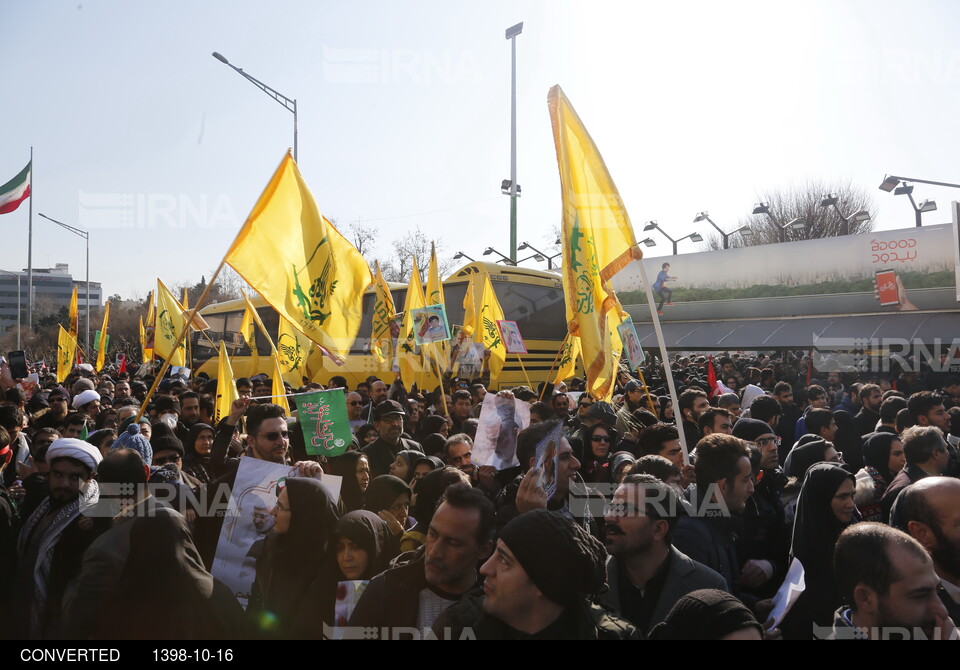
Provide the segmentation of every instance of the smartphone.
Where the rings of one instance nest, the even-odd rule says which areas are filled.
[[[28,372],[26,359],[24,351],[20,350],[8,352],[8,360],[12,377],[15,379],[23,379],[27,377],[29,373]]]
[[[895,270],[881,270],[876,273],[876,281],[877,289],[881,306],[896,306],[900,305],[900,299],[896,281],[897,279]]]

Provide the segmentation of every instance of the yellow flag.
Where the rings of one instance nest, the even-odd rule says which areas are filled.
[[[175,297],[158,278],[156,326],[154,348],[156,355],[165,359],[170,359],[171,366],[185,366],[185,346],[182,340],[179,346],[174,352],[174,345],[185,324],[185,319],[178,302]]]
[[[250,350],[251,354],[251,375],[256,374],[259,370],[259,354],[256,339],[257,324],[259,321],[259,315],[247,296],[243,294],[247,305],[240,326],[240,335]]]
[[[388,370],[392,359],[392,342],[391,325],[396,316],[395,305],[392,294],[382,274],[378,261],[376,261],[375,290],[375,297],[372,321],[371,341],[370,350],[383,369]]]
[[[506,348],[501,338],[499,329],[496,322],[504,319],[504,315],[488,275],[484,275],[479,300],[475,295],[476,307],[474,342],[483,343],[486,350],[491,352],[489,362],[491,382],[498,378],[506,359]]]
[[[239,398],[233,373],[226,349],[225,343],[221,339],[217,373],[217,392],[215,406],[214,426],[230,415],[232,403]]]
[[[146,327],[155,327],[155,298],[154,293],[155,292],[151,291],[148,297],[148,311],[146,321]]]
[[[152,356],[152,350],[149,350],[150,355],[148,357],[148,352],[146,331],[142,315],[139,318],[139,338],[141,350],[141,362],[146,363]]]
[[[468,337],[472,337],[476,329],[476,318],[475,275],[471,275],[465,294],[463,302],[464,314],[462,328],[462,332]]]
[[[431,258],[428,273],[428,280],[425,298],[426,305],[445,304],[442,282],[440,276],[435,246],[431,243]],[[433,362],[429,368],[432,372],[437,366],[441,374],[447,371],[449,360],[450,345],[449,341],[443,341],[426,345],[425,350]]]
[[[424,307],[424,294],[416,258],[414,258],[412,272],[405,299],[404,308],[404,313],[398,340],[398,354],[401,379],[408,391],[421,375],[422,371],[421,356],[416,353],[416,348],[412,310]]]
[[[57,379],[58,383],[62,383],[71,372],[76,358],[76,350],[77,344],[75,338],[70,335],[61,325],[59,329],[57,359]]]
[[[286,410],[287,414],[290,415],[290,407],[286,395],[286,390],[283,383],[283,373],[279,359],[280,357],[277,350],[274,350],[272,357],[273,366],[272,383],[272,392],[273,398],[271,399],[273,403],[282,407]],[[301,380],[300,385],[303,385]]]
[[[579,336],[587,381],[587,390],[596,399],[609,400],[612,396],[621,344],[615,327],[626,315],[609,284],[610,279],[632,261],[642,259],[642,254],[637,246],[630,220],[616,187],[592,139],[559,86],[550,88],[548,100],[560,174],[563,206],[562,240],[563,250],[562,276],[569,333]]]
[[[575,371],[577,360],[580,355],[580,338],[575,336],[569,335],[563,345],[559,357],[557,373],[553,383],[556,384],[573,376]]]
[[[312,348],[312,343],[304,334],[300,332],[288,321],[280,316],[277,340],[277,359],[282,378],[295,389],[299,388],[304,384],[303,377],[309,377],[307,362]]]
[[[78,288],[75,284],[73,291],[69,307],[69,334],[74,338],[78,337]]]
[[[184,287],[182,291],[182,299],[181,304],[184,311],[189,311],[188,298],[188,288]]]
[[[107,332],[110,310],[110,302],[107,301],[104,312],[103,322],[98,343],[98,351],[95,369],[99,371],[103,369],[105,363],[108,344],[108,337]]]
[[[362,300],[365,289],[372,283],[372,276],[368,265],[361,255],[320,212],[294,161],[288,153],[279,166],[226,255],[225,260],[280,313],[310,338],[341,359],[347,356],[357,335],[363,315]]]

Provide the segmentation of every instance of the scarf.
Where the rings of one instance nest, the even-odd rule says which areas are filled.
[[[99,488],[95,480],[91,480],[77,499],[58,509],[40,542],[34,573],[33,597],[29,623],[29,639],[36,639],[41,633],[43,616],[45,612],[47,596],[46,587],[54,551],[64,530],[87,509],[99,501]],[[18,540],[18,555],[24,555],[28,542],[33,531],[52,506],[47,496],[25,523]]]

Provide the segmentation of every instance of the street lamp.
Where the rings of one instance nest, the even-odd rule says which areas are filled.
[[[730,236],[740,233],[745,238],[749,238],[753,233],[748,226],[743,226],[729,233],[726,233],[710,219],[708,212],[702,211],[694,218],[694,223],[701,222],[705,220],[715,228],[722,237],[724,249],[729,249],[729,245],[728,241]],[[743,231],[749,231],[746,233]]]
[[[453,256],[453,260],[458,260],[462,258],[466,258],[472,262],[476,262],[476,260],[468,256],[462,252],[458,251],[454,257]]]
[[[496,254],[500,256],[506,264],[516,266],[518,263],[511,258],[494,249],[493,247],[487,247],[482,253],[482,255],[487,256],[492,254]]]
[[[937,210],[936,202],[932,200],[924,200],[918,205],[912,195],[914,186],[905,181],[901,182],[901,178],[888,176],[881,185],[880,188],[888,192],[892,191],[896,195],[907,195],[910,202],[915,212],[915,227],[922,227],[922,213]],[[936,183],[934,182],[926,182],[922,180],[910,180],[922,183]],[[952,186],[958,186],[944,183],[940,183],[937,185]]]
[[[517,256],[517,198],[519,194],[519,187],[517,183],[517,135],[516,112],[516,38],[522,31],[524,23],[521,22],[505,30],[505,38],[511,42],[511,166],[509,192],[511,201],[510,222],[510,259],[515,265]]]
[[[870,220],[870,213],[866,210],[860,210],[856,212],[849,217],[844,216],[838,204],[838,196],[835,194],[826,194],[822,199],[820,203],[820,207],[828,207],[833,206],[843,223],[842,235],[850,235],[850,219],[857,223],[862,223]]]
[[[692,242],[697,243],[702,242],[703,238],[696,231],[676,240],[671,237],[658,225],[657,221],[653,220],[646,223],[643,230],[648,231],[655,229],[657,230],[673,243],[673,255],[678,255],[678,243],[689,238]]]
[[[224,56],[217,52],[213,52],[212,56],[233,69],[246,79],[272,97],[280,104],[293,114],[294,126],[293,157],[296,162],[298,158],[297,145],[297,103],[296,99],[291,99],[248,74],[241,69],[230,63]]]
[[[21,351],[21,315],[22,311],[21,302],[21,273],[13,273],[8,271],[0,270],[1,273],[11,276],[15,276],[17,279],[17,349]]]
[[[530,249],[541,257],[536,260],[546,260],[548,264],[548,269],[553,269],[552,263],[552,259],[562,255],[562,251],[552,256],[533,247],[527,242],[523,242],[518,248],[518,250],[523,250]]]
[[[82,238],[86,241],[86,264],[85,295],[86,307],[85,328],[86,332],[85,339],[85,349],[88,356],[90,351],[90,290],[89,269],[90,265],[89,254],[89,232],[64,223],[54,219],[40,212],[40,216],[56,224]]]
[[[806,226],[805,221],[799,218],[795,218],[779,227],[780,229],[780,234],[781,242],[786,242],[786,231],[791,230],[797,231],[798,230],[803,230]]]

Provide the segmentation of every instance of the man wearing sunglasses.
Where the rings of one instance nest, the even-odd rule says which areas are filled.
[[[348,417],[351,427],[351,431],[355,433],[358,428],[366,423],[361,416],[361,412],[363,404],[362,396],[356,392],[350,392],[345,395]]]
[[[733,435],[756,445],[760,452],[759,467],[755,467],[756,472],[754,493],[748,501],[743,515],[744,528],[741,558],[745,561],[741,568],[741,588],[751,594],[763,598],[772,596],[785,577],[790,540],[781,497],[787,478],[779,465],[779,453],[780,439],[770,425],[757,419],[741,418],[734,424]]]

